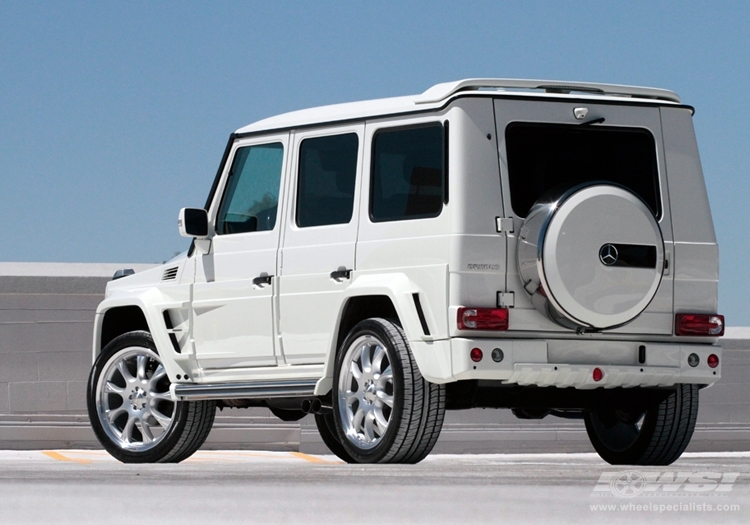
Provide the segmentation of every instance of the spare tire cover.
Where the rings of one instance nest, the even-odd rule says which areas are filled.
[[[608,184],[595,183],[571,189],[553,202],[539,202],[532,207],[519,234],[517,253],[519,272],[536,308],[557,323],[570,328],[599,330],[624,325],[642,313],[653,298],[661,282],[664,265],[664,250],[662,234],[653,214],[641,199],[625,188]]]

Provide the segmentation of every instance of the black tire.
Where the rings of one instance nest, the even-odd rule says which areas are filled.
[[[191,456],[205,441],[211,429],[215,417],[216,405],[215,401],[175,402],[168,397],[170,383],[162,365],[150,333],[143,331],[134,331],[119,336],[107,344],[95,361],[89,377],[87,389],[87,402],[90,421],[95,434],[102,445],[113,457],[125,463],[177,463]]]
[[[445,410],[445,386],[428,382],[422,377],[402,328],[391,320],[371,318],[357,324],[348,335],[338,352],[334,369],[333,414],[338,440],[354,463],[417,463],[430,453],[437,441],[442,427]],[[380,368],[382,374],[361,373],[361,385],[349,372],[354,364],[362,372],[368,367],[361,361],[366,358],[371,369]],[[367,435],[367,417],[371,421],[369,431],[372,437]],[[349,403],[357,395],[363,399]],[[347,394],[353,388],[357,389],[357,393]],[[377,421],[386,421],[385,427]],[[392,377],[390,382],[382,379]]]
[[[695,426],[699,402],[699,389],[697,385],[679,384],[671,391],[645,407],[622,410],[614,409],[591,411],[585,413],[584,418],[587,432],[591,442],[598,454],[607,462],[614,465],[669,465],[679,458],[690,442]]]
[[[324,443],[332,453],[342,460],[348,463],[356,463],[339,441],[332,412],[327,414],[315,414],[315,421],[320,436]]]

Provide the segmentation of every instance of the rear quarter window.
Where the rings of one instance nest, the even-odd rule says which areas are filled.
[[[447,181],[445,147],[445,130],[442,123],[414,128],[381,130],[373,138],[372,172],[370,194],[370,215],[373,222],[378,222],[437,217],[441,212],[447,196],[445,190]]]

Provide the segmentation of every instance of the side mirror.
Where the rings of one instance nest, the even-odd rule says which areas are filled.
[[[190,237],[200,239],[208,237],[208,220],[207,211],[203,209],[193,208],[182,208],[179,213],[178,224],[180,235],[184,237]]]

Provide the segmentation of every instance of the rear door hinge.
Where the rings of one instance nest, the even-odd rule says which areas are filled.
[[[513,233],[514,229],[513,219],[511,218],[496,217],[496,229],[498,233]]]
[[[515,299],[514,292],[497,292],[497,307],[505,307],[507,308],[514,307]]]

